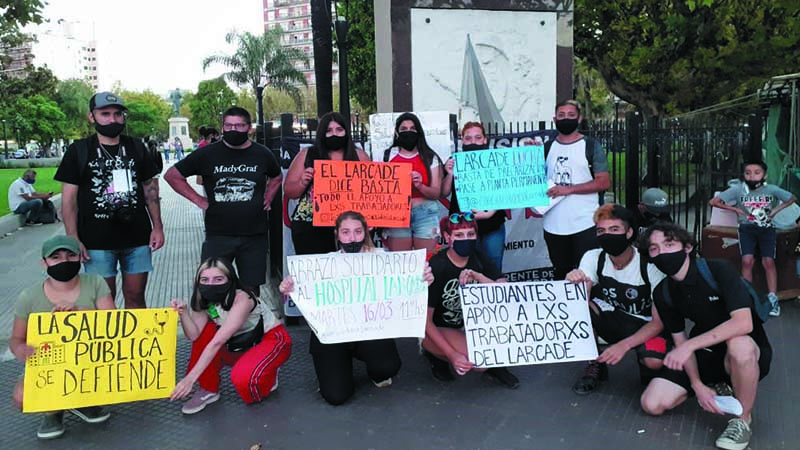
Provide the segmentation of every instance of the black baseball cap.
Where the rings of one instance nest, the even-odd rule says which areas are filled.
[[[124,104],[121,98],[111,92],[98,92],[91,97],[89,104],[89,110],[92,111],[96,109],[111,106],[116,106],[124,111],[128,110]]]

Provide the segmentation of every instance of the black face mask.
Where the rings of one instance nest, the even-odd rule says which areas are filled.
[[[363,247],[365,242],[364,240],[360,241],[352,242],[348,243],[344,243],[340,242],[340,246],[345,253],[359,253]]]
[[[650,259],[654,265],[667,276],[673,276],[679,272],[688,256],[685,251],[681,250],[681,251],[670,253],[662,253]]]
[[[598,241],[602,249],[611,256],[619,256],[625,252],[629,246],[629,242],[627,234],[614,234],[606,233],[601,235],[597,236]]]
[[[325,146],[328,151],[343,150],[347,142],[347,136],[339,136],[333,135],[331,136],[326,136],[323,141]]]
[[[245,131],[227,130],[223,132],[223,140],[229,144],[237,147],[243,145],[248,139],[248,133]]]
[[[477,239],[463,239],[461,240],[452,240],[451,246],[455,253],[462,257],[467,257],[471,255],[474,251],[476,247],[477,243]]]
[[[409,151],[413,150],[417,145],[419,138],[417,131],[403,131],[398,133],[398,136],[396,140],[397,144],[402,148]]]
[[[76,276],[77,276],[81,268],[81,265],[80,261],[65,261],[47,267],[47,274],[56,281],[65,282],[72,280]]]
[[[462,146],[462,150],[466,151],[483,150],[490,148],[488,143],[485,144],[463,144]]]
[[[122,132],[124,130],[125,124],[122,124],[115,122],[110,123],[105,125],[101,125],[95,122],[94,126],[98,134],[110,138],[115,138],[119,136]]]
[[[226,283],[217,285],[199,284],[198,290],[202,298],[211,303],[218,304],[224,303],[223,302],[229,293],[231,286],[230,280]]]
[[[749,189],[752,190],[756,189],[760,187],[764,184],[764,179],[760,179],[762,180],[755,181],[749,180],[745,180],[745,182]]]
[[[569,135],[573,133],[578,128],[579,122],[577,118],[567,118],[565,119],[560,119],[555,121],[556,128],[561,134],[565,135]]]

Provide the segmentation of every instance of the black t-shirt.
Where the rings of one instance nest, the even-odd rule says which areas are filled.
[[[659,285],[654,291],[654,302],[667,332],[678,333],[684,330],[687,317],[694,323],[691,333],[692,337],[705,333],[730,319],[730,312],[744,308],[750,308],[753,319],[753,329],[749,334],[759,346],[769,345],[765,331],[754,310],[752,300],[738,273],[732,264],[725,260],[707,260],[709,267],[720,292],[711,289],[698,270],[696,261],[692,258],[690,267],[684,280],[679,282],[669,277],[663,281],[668,284],[672,306],[666,304],[663,293],[663,286]]]
[[[463,315],[459,293],[459,284],[458,279],[461,272],[466,269],[470,269],[476,272],[480,273],[493,280],[500,279],[504,275],[490,262],[483,259],[476,253],[469,258],[466,267],[457,267],[447,256],[448,249],[443,249],[429,259],[429,263],[435,281],[429,286],[428,299],[428,308],[434,308],[433,322],[437,327],[454,328],[459,329],[464,326]]]
[[[264,210],[264,196],[267,180],[281,175],[280,167],[272,151],[263,145],[252,142],[249,147],[242,149],[232,149],[221,140],[196,150],[173,166],[185,177],[201,175],[209,206],[205,213],[205,226],[207,235],[242,236],[262,234],[267,233],[267,214]]]
[[[71,144],[65,153],[54,177],[58,181],[78,186],[78,209],[77,226],[79,238],[87,249],[105,250],[130,248],[148,245],[152,228],[147,211],[142,182],[150,179],[158,174],[157,168],[146,152],[138,151],[134,146],[133,139],[124,135],[120,136],[120,145],[100,145],[96,134],[85,139],[88,151],[86,167],[80,168],[76,143]],[[127,207],[133,210],[132,222],[120,220],[120,207]]]

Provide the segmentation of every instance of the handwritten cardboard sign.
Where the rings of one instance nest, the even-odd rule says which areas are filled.
[[[408,227],[410,223],[411,165],[400,163],[385,163],[342,161],[324,161],[316,160],[314,170],[314,203],[313,226],[333,226],[337,217],[343,212],[350,210],[362,213],[371,227]]]
[[[425,134],[426,141],[429,147],[435,151],[442,161],[446,161],[450,156],[453,143],[453,135],[450,128],[449,111],[420,111],[414,113],[419,119]],[[395,135],[395,122],[402,112],[394,112],[390,113],[380,113],[369,115],[371,156],[373,161],[383,161],[384,151],[392,145]]]
[[[401,252],[386,252],[378,251],[354,254],[333,253],[321,255],[287,256],[287,266],[295,284],[294,292],[291,296],[314,332],[322,343],[336,343],[402,337],[424,337],[428,290],[423,278],[425,263],[425,250]]]
[[[547,195],[547,182],[543,145],[471,151],[454,153],[454,178],[459,204],[462,210],[483,210],[514,209],[550,205]]]
[[[585,286],[564,281],[476,284],[461,286],[460,291],[467,340],[469,360],[478,367],[513,366],[597,359],[597,350],[588,307]]]
[[[26,362],[23,407],[25,412],[39,412],[169,397],[175,385],[176,371],[177,313],[169,308],[152,309],[81,311],[31,314],[28,319],[27,342],[37,350]]]

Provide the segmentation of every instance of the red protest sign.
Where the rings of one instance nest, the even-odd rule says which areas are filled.
[[[338,215],[347,210],[357,211],[364,215],[370,227],[406,227],[410,226],[411,165],[400,163],[379,163],[373,162],[316,160],[314,167],[314,203],[313,226],[333,226]]]

